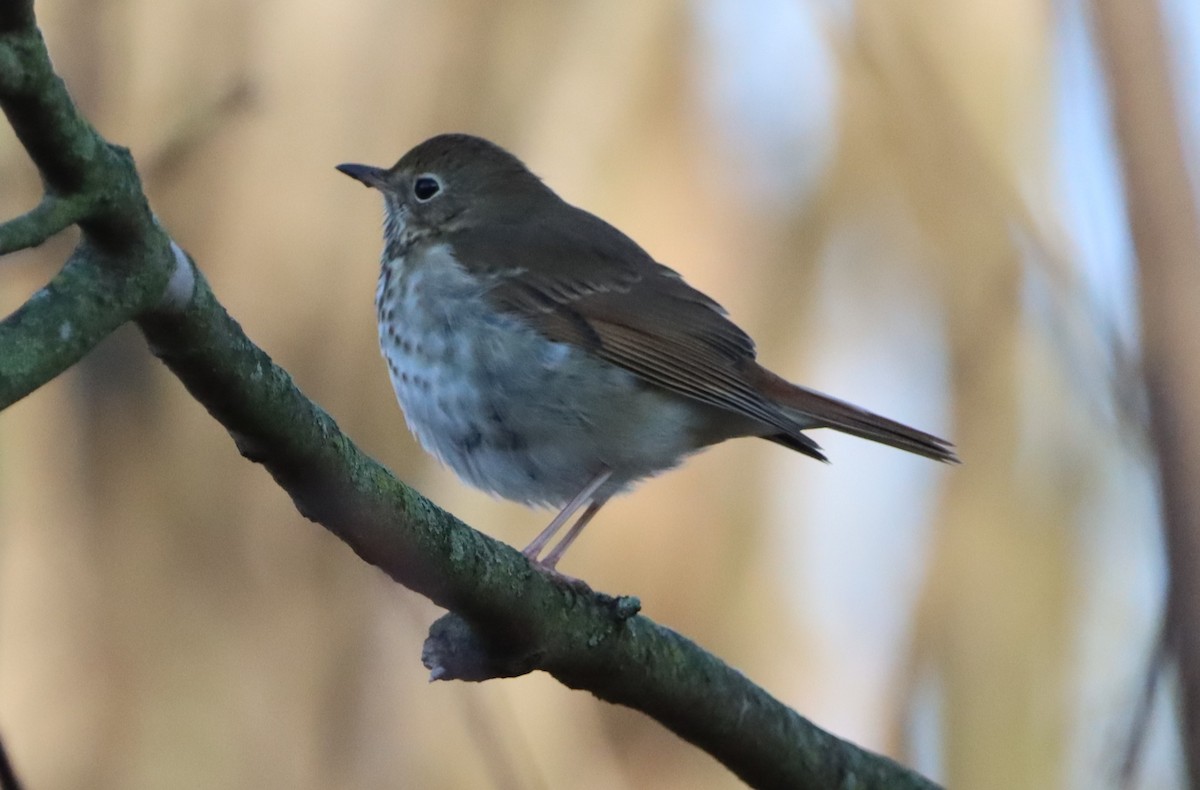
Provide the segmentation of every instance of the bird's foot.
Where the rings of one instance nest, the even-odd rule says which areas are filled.
[[[568,588],[578,593],[585,594],[590,594],[592,589],[584,580],[565,574],[555,568],[557,557],[540,559],[527,549],[521,552],[529,561],[531,565],[559,586]]]

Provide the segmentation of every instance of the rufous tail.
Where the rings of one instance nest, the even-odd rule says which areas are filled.
[[[758,389],[798,423],[798,427],[806,429],[826,427],[942,462],[955,463],[959,461],[950,442],[824,394],[795,385],[759,366],[754,376]],[[814,454],[811,440],[797,431],[795,435],[784,433],[763,437],[808,454],[823,458],[819,452]]]

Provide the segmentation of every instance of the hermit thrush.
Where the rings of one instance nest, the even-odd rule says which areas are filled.
[[[759,436],[822,461],[825,457],[804,429],[831,428],[941,461],[956,461],[951,445],[944,440],[783,380],[756,363],[754,342],[727,317],[723,309],[602,219],[563,201],[513,155],[482,138],[448,133],[419,144],[389,169],[343,163],[337,169],[384,194],[384,252],[375,300],[382,351],[407,422],[423,446],[470,484],[510,500],[562,509],[524,553],[551,570],[571,543],[609,498],[705,447],[738,436]],[[560,542],[539,561],[546,544],[582,508],[581,514]]]

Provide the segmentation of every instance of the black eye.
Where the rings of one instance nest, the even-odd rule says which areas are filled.
[[[423,202],[427,201],[434,197],[441,189],[441,184],[434,176],[420,176],[415,181],[413,187],[413,193],[417,200]]]

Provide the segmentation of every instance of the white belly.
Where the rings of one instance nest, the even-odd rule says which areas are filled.
[[[471,485],[519,502],[562,506],[604,468],[614,473],[599,495],[607,496],[644,477],[675,465],[693,449],[693,413],[683,399],[645,386],[631,374],[568,344],[550,342],[516,319],[493,312],[483,298],[483,288],[461,268],[444,245],[429,249],[417,259],[385,261],[377,295],[381,347],[409,427],[423,446]]]

